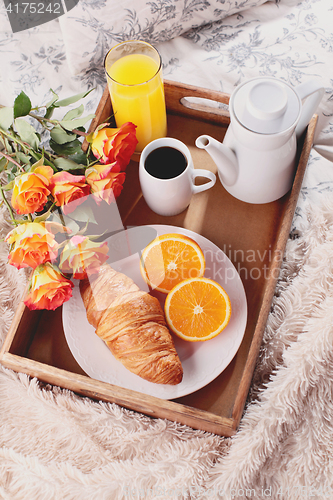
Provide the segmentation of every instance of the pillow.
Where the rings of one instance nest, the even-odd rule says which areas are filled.
[[[268,0],[128,0],[81,0],[70,12],[59,18],[61,28],[65,43],[68,60],[72,74],[76,74],[95,63],[96,67],[103,66],[103,60],[108,50],[117,43],[129,39],[140,39],[154,44],[170,40],[193,28],[222,19],[242,10],[262,4]]]

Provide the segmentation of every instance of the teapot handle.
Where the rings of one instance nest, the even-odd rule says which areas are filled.
[[[295,89],[301,100],[305,99],[305,102],[303,104],[301,115],[298,123],[296,129],[296,135],[297,139],[302,135],[305,129],[310,121],[318,106],[324,94],[325,89],[316,80],[311,80],[298,85]]]

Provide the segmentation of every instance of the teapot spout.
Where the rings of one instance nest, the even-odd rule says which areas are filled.
[[[238,161],[236,156],[232,150],[209,135],[202,135],[197,138],[195,143],[198,148],[206,150],[217,166],[221,182],[227,186],[233,186],[237,180],[238,174]]]

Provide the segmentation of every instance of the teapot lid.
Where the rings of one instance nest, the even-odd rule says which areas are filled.
[[[301,101],[297,94],[291,87],[280,80],[273,78],[260,77],[251,80],[238,87],[233,95],[231,106],[238,121],[246,128],[254,132],[264,134],[276,134],[284,131],[292,127],[295,123],[299,115],[301,107]]]

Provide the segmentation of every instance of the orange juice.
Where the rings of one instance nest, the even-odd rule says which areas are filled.
[[[146,145],[154,139],[166,136],[167,128],[164,91],[160,65],[156,60],[145,54],[134,53],[126,55],[116,60],[109,68],[106,63],[106,71],[109,77],[108,82],[111,99],[115,116],[116,123],[118,127],[129,121],[134,123],[137,127],[136,132],[138,143],[136,150],[140,153]]]

